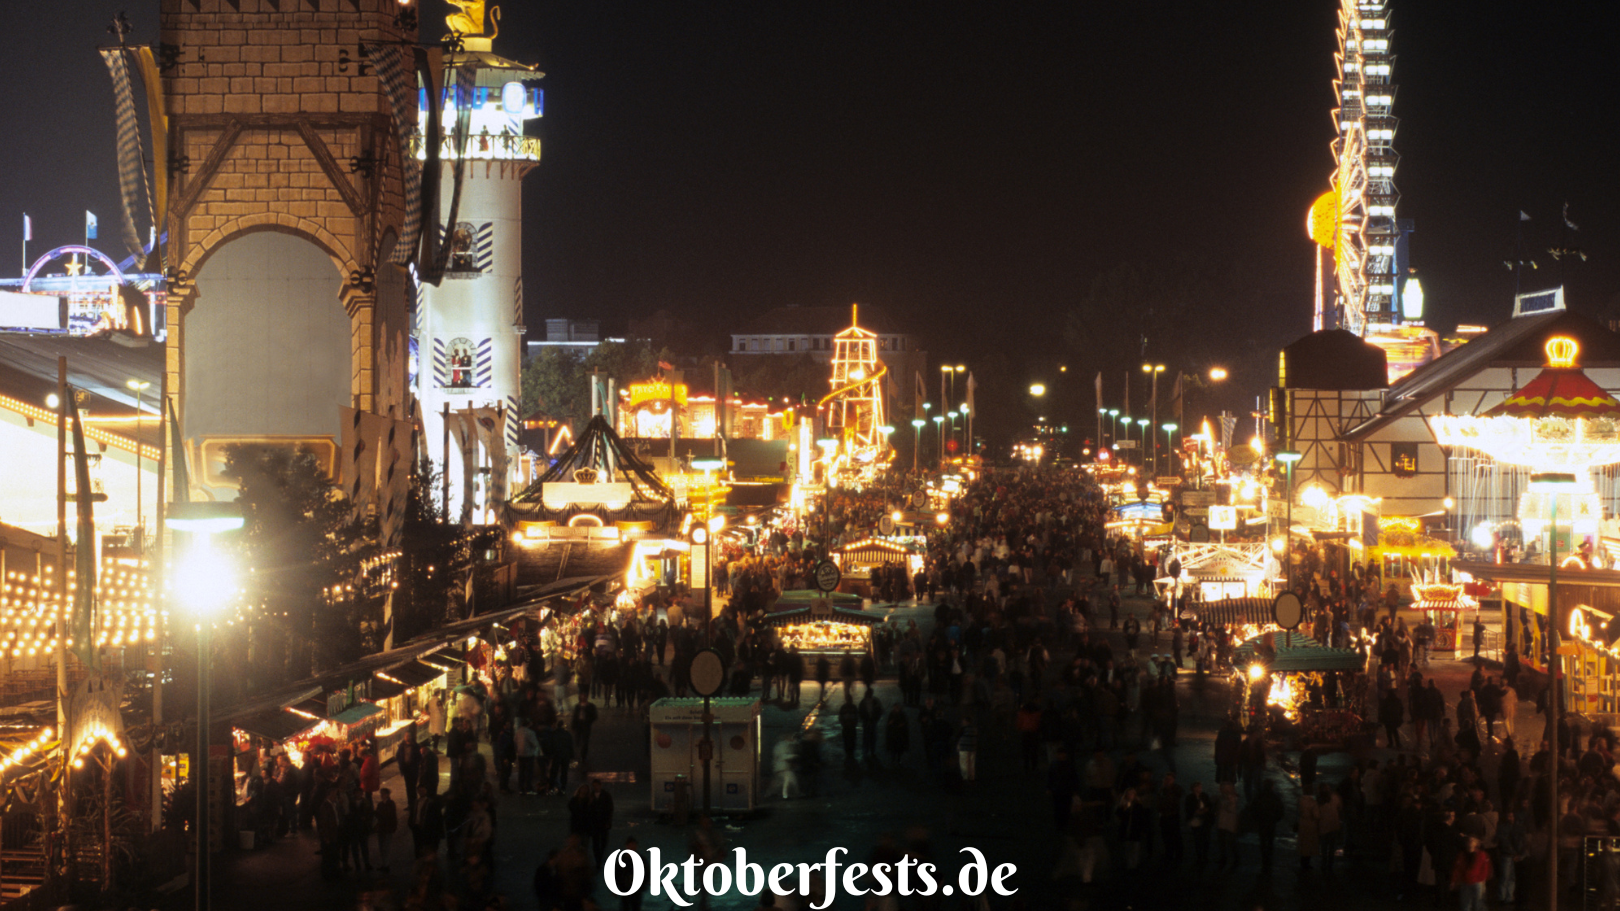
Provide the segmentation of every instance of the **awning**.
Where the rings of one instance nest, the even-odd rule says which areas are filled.
[[[286,709],[278,709],[257,714],[234,723],[235,727],[250,734],[266,738],[274,742],[283,742],[315,726],[319,721],[292,712]]]
[[[1330,648],[1322,645],[1308,635],[1295,631],[1291,637],[1282,632],[1269,633],[1250,639],[1235,650],[1233,663],[1240,666],[1260,659],[1271,672],[1354,671],[1363,670],[1367,661],[1357,650]],[[1268,653],[1267,640],[1274,646],[1274,655]]]
[[[374,677],[370,682],[370,698],[376,700],[393,698],[411,689],[407,685],[378,677]]]
[[[421,661],[412,662],[394,667],[388,668],[380,672],[398,680],[408,687],[418,687],[443,677],[446,672],[444,668],[425,663]]]
[[[373,703],[365,702],[360,702],[332,717],[331,720],[346,726],[350,726],[358,724],[373,716],[380,714],[384,711],[382,707]]]
[[[445,671],[457,670],[468,663],[465,659],[465,653],[458,650],[446,649],[441,651],[421,656],[420,661],[424,663],[438,667]]]
[[[1186,609],[1194,612],[1200,621],[1232,626],[1247,624],[1263,625],[1274,622],[1271,598],[1247,597],[1204,602],[1194,602],[1186,604]]]
[[[1439,601],[1425,600],[1413,602],[1410,606],[1412,610],[1445,611],[1455,611],[1478,610],[1479,603],[1471,599],[1456,599],[1447,601]]]
[[[830,613],[816,613],[809,607],[772,612],[766,615],[765,620],[769,625],[780,626],[819,621],[838,622],[871,626],[882,625],[887,619],[881,614],[833,606]]]
[[[836,606],[859,609],[864,601],[860,595],[838,592],[824,593],[814,589],[797,589],[782,592],[778,599],[770,608],[771,612],[809,607],[815,601],[824,599]]]

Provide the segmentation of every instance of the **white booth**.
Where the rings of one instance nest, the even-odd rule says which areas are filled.
[[[711,769],[711,808],[716,812],[751,812],[759,801],[760,701],[754,697],[711,698],[713,754]],[[656,812],[672,812],[683,780],[689,790],[689,805],[694,812],[701,810],[703,765],[698,748],[703,738],[703,698],[659,698],[650,707],[652,809]]]

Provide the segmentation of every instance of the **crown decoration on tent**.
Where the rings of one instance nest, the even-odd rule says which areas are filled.
[[[1557,335],[1546,342],[1547,366],[1529,383],[1481,415],[1436,415],[1428,423],[1439,444],[1479,451],[1502,463],[1529,467],[1538,471],[1574,471],[1620,462],[1620,401],[1593,382],[1574,361],[1579,347],[1573,339]]]

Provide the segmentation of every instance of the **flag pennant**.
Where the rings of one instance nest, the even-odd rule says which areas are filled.
[[[96,216],[93,212],[87,210],[85,232],[86,239],[97,239],[98,235],[98,220]]]
[[[26,213],[23,214],[23,239],[26,243],[32,241],[32,229],[30,216]]]

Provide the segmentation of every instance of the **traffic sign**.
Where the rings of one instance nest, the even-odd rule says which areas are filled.
[[[838,566],[830,560],[824,560],[816,566],[814,573],[816,586],[818,590],[825,592],[831,592],[837,589],[841,579],[841,572]]]

